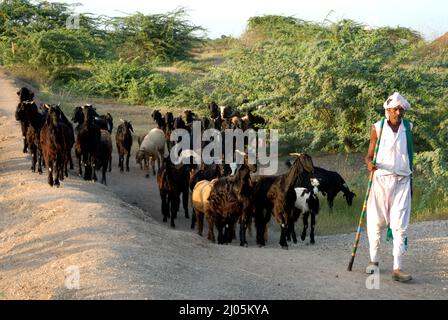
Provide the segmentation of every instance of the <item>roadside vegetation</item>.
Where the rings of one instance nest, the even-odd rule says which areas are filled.
[[[256,112],[269,120],[268,127],[280,130],[282,154],[299,150],[315,155],[329,155],[349,159],[367,151],[370,128],[385,113],[382,106],[385,98],[397,90],[410,101],[413,108],[406,116],[415,123],[416,170],[413,220],[418,221],[448,217],[448,151],[446,139],[448,135],[448,34],[432,42],[425,41],[420,34],[407,28],[371,28],[352,20],[311,22],[285,16],[263,16],[249,18],[245,32],[238,38],[223,36],[217,39],[208,39],[203,28],[190,21],[187,12],[182,8],[163,14],[136,13],[125,17],[102,17],[80,13],[79,28],[67,28],[67,20],[75,11],[76,7],[63,3],[23,0],[5,0],[0,3],[0,64],[16,76],[38,87],[47,101],[62,102],[67,110],[78,103],[90,101],[104,103],[112,114],[116,111],[140,122],[143,130],[142,110],[152,108],[176,110],[192,109],[199,115],[207,115],[206,104],[212,101],[241,110],[261,106]],[[334,215],[322,213],[319,225],[329,232],[351,231],[358,218],[367,178],[361,161],[339,161],[337,168],[358,195],[353,207],[348,209],[341,196],[335,204]]]

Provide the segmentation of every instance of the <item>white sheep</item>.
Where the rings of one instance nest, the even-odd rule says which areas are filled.
[[[156,175],[155,166],[155,161],[157,161],[158,168],[160,168],[161,159],[168,157],[169,153],[164,132],[161,129],[155,128],[149,132],[143,140],[140,146],[139,150],[136,155],[136,159],[137,163],[141,163],[141,161],[145,159],[149,159],[153,170],[153,174]],[[149,170],[149,165],[146,166],[146,162],[145,165],[147,172],[146,177],[150,177]]]

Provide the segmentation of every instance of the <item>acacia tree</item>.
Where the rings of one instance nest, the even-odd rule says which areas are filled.
[[[182,9],[177,10],[163,14],[146,15],[139,13],[125,17],[114,18],[111,23],[113,27],[113,38],[118,47],[117,51],[119,56],[127,60],[135,60],[137,57],[143,64],[156,58],[163,60],[177,60],[189,57],[191,49],[203,41],[204,37],[203,33],[204,29],[191,23],[187,18],[186,10]]]
[[[46,1],[12,0],[3,0],[0,4],[0,38],[3,60],[7,60],[12,63],[33,64],[51,71],[57,66],[62,66],[76,62],[81,62],[88,58],[110,56],[106,51],[110,50],[104,40],[106,32],[100,28],[101,19],[95,19],[89,15],[79,14],[80,24],[79,29],[67,29],[66,24],[69,17],[74,14],[74,5],[63,3],[51,3]],[[6,52],[8,46],[11,50]]]

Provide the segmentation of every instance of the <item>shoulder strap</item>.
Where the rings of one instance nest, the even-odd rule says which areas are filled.
[[[413,171],[414,150],[413,140],[411,130],[411,126],[409,121],[403,119],[403,123],[405,127],[406,131],[406,135],[408,152],[410,165],[410,170]]]

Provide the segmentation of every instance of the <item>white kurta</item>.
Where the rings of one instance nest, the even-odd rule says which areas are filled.
[[[407,229],[409,224],[411,208],[411,173],[407,148],[406,130],[402,122],[397,133],[394,133],[386,121],[384,125],[379,149],[377,157],[377,165],[378,169],[374,174],[372,187],[368,201],[367,208],[367,230],[370,248],[370,257],[372,262],[379,262],[379,258],[378,254],[381,232],[381,228],[389,224],[393,234],[393,243],[394,269],[402,269],[402,257],[406,251],[405,242]],[[379,122],[374,125],[378,136],[379,132],[380,124]]]

